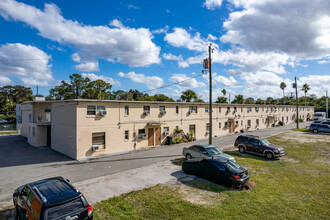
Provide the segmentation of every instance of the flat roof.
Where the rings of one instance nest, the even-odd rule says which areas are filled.
[[[38,101],[27,101],[21,104],[40,103],[45,103],[68,102],[99,102],[120,103],[137,103],[144,104],[142,103],[149,104],[172,104],[195,105],[206,105],[210,104],[207,102],[203,103],[199,102],[173,102],[153,101],[143,101],[123,100],[107,100],[87,99],[70,99],[66,100],[58,100]],[[262,104],[237,104],[217,103],[213,102],[212,104],[214,105],[233,106],[256,106],[265,107],[269,106],[274,107],[296,107],[296,105],[282,105]],[[309,106],[299,105],[299,107],[310,107],[315,108],[315,106]]]

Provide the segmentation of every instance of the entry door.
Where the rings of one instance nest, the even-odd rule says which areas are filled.
[[[154,146],[154,128],[148,128],[148,146]]]
[[[51,147],[51,126],[47,126],[47,146]]]
[[[161,129],[159,126],[158,128],[154,128],[156,129],[155,134],[155,143],[156,141],[155,145],[158,146],[156,145],[161,145]]]
[[[232,121],[231,124],[231,131],[232,133],[235,132],[235,128],[234,121]]]
[[[229,133],[233,133],[234,131],[234,125],[233,121],[228,121],[229,127]]]

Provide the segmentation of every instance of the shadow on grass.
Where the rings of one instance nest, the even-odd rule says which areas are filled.
[[[269,162],[275,161],[279,160],[279,158],[275,158],[270,160],[261,155],[259,155],[248,153],[241,153],[237,150],[227,150],[225,151],[224,152],[224,153],[234,156],[235,156],[243,158],[251,158],[264,161]]]

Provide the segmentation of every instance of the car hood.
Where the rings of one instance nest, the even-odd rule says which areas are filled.
[[[284,149],[283,148],[276,145],[271,144],[267,146],[269,148],[275,150],[275,149],[280,150]]]
[[[215,157],[219,157],[229,160],[231,160],[235,161],[235,158],[233,156],[223,153],[222,154],[214,155],[212,156]]]

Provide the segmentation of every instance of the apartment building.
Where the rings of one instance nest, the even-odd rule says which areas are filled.
[[[142,101],[92,100],[75,100],[45,101],[39,100],[23,103],[20,108],[21,122],[18,126],[21,130],[21,134],[26,137],[29,143],[34,146],[47,146],[74,159],[82,159],[120,153],[164,144],[167,136],[181,135],[175,133],[175,129],[182,130],[185,134],[192,131],[196,139],[208,138],[209,132],[209,107],[207,103],[150,102]],[[262,129],[273,126],[281,121],[285,124],[294,123],[296,116],[296,106],[280,105],[215,104],[213,106],[213,136],[220,136],[236,132]],[[314,106],[299,106],[299,118],[305,121],[313,119]]]

